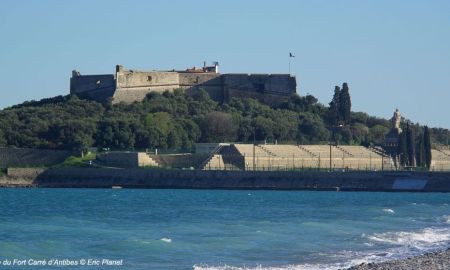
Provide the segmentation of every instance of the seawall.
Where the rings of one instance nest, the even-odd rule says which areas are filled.
[[[34,175],[27,171],[22,177],[16,168],[13,176],[7,176],[0,177],[0,186],[50,187],[101,188],[110,188],[114,186],[120,186],[126,188],[183,188],[206,189],[264,189],[287,190],[329,190],[352,191],[413,191],[436,192],[450,192],[450,172],[319,172],[315,171],[301,172],[276,171],[264,172],[181,170],[165,170],[132,168],[128,169],[86,168],[51,168]]]

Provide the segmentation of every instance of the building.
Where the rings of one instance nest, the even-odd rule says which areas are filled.
[[[285,101],[294,93],[296,93],[296,81],[295,77],[288,74],[220,74],[218,68],[218,64],[216,61],[213,66],[206,66],[206,64],[201,68],[194,67],[181,71],[145,71],[129,70],[120,65],[117,65],[115,74],[92,75],[81,75],[79,71],[73,70],[70,82],[70,93],[101,102],[111,100],[113,104],[122,102],[127,103],[131,103],[137,101],[142,101],[149,92],[157,92],[161,93],[167,90],[172,91],[176,89],[180,89],[185,91],[189,94],[194,93],[200,89],[207,91],[212,99],[221,102],[226,102],[233,97],[248,97],[257,99],[267,104],[276,104]]]

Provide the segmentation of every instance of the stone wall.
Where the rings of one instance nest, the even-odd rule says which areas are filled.
[[[236,97],[240,98],[245,97],[257,99],[262,102],[268,104],[277,104],[287,100],[292,94],[296,92],[296,82],[295,78],[287,74],[223,74],[224,94],[226,100]]]
[[[117,83],[117,87],[113,97],[113,103],[118,103],[122,102],[127,103],[131,103],[137,101],[142,101],[148,93],[153,92],[161,93],[167,90],[173,90],[179,88],[179,80],[177,72],[167,72],[153,71],[149,72],[126,70],[120,70],[116,73]]]
[[[71,80],[71,93],[79,95],[99,101],[104,101],[112,98],[112,103],[130,103],[143,100],[147,94],[154,91],[161,93],[167,90],[172,91],[179,88],[185,91],[189,94],[194,94],[200,89],[206,90],[212,99],[221,102],[226,102],[233,97],[245,97],[254,98],[268,104],[275,104],[284,101],[296,91],[296,82],[295,78],[287,74],[221,74],[210,72],[159,71],[146,71],[126,70],[121,66],[117,66],[115,75],[110,74],[106,75],[81,75],[74,70]]]
[[[145,166],[158,167],[158,165],[147,153],[141,152],[109,152],[97,154],[97,161],[106,166],[121,168],[136,168]]]
[[[30,167],[51,166],[62,162],[73,153],[69,151],[57,150],[40,149],[22,148],[0,148],[0,168],[15,167]]]
[[[32,178],[36,177],[42,173],[47,169],[43,168],[8,168],[7,171],[7,175],[8,177],[17,178]]]
[[[209,153],[197,154],[186,154],[173,154],[153,155],[149,156],[158,163],[161,167],[168,168],[191,169],[191,168],[198,169],[202,169],[202,166],[201,166],[210,155]]]
[[[180,88],[187,92],[189,94],[195,94],[200,88],[206,91],[212,99],[219,102],[223,102],[224,100],[223,80],[222,75],[215,73],[194,73],[181,72],[179,75],[179,84]]]
[[[47,170],[28,182],[37,187],[97,187],[110,188],[114,186],[119,186],[133,188],[187,188],[210,189],[250,189],[311,190],[328,190],[377,191],[415,191],[438,192],[450,192],[450,172],[392,172],[388,173],[378,172],[273,172],[194,170],[162,170],[140,169],[106,169],[84,168],[56,168]],[[10,185],[14,185],[14,181],[9,181]]]
[[[114,75],[110,74],[105,75],[76,75],[71,78],[70,83],[70,94],[76,94],[80,96],[101,102],[107,99],[112,96],[116,88],[116,81]]]

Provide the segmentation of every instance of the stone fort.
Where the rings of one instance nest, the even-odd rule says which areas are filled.
[[[179,88],[189,94],[194,93],[200,89],[204,89],[210,96],[214,100],[220,102],[226,102],[233,97],[245,97],[254,98],[267,104],[276,104],[287,100],[296,90],[297,85],[295,77],[288,74],[220,74],[218,68],[218,63],[216,62],[211,66],[206,66],[206,64],[201,68],[194,67],[185,70],[153,71],[145,71],[129,70],[120,65],[117,65],[115,74],[92,75],[81,75],[79,71],[73,70],[70,82],[70,93],[101,102],[111,100],[113,104],[122,102],[127,103],[131,103],[137,101],[142,101],[148,93],[153,92],[161,93],[167,90],[172,91]]]

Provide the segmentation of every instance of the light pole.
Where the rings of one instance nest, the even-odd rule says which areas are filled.
[[[256,153],[255,149],[256,145],[255,134],[255,127],[253,127],[253,170],[254,172],[256,168],[255,155],[255,151]]]
[[[331,137],[329,143],[329,152],[330,150],[329,157],[329,167],[330,173],[332,170],[332,145],[337,145],[337,143],[335,135],[335,129],[337,128],[341,128],[342,126],[342,124],[337,125],[339,126],[333,125],[331,126],[331,130],[332,132]]]

